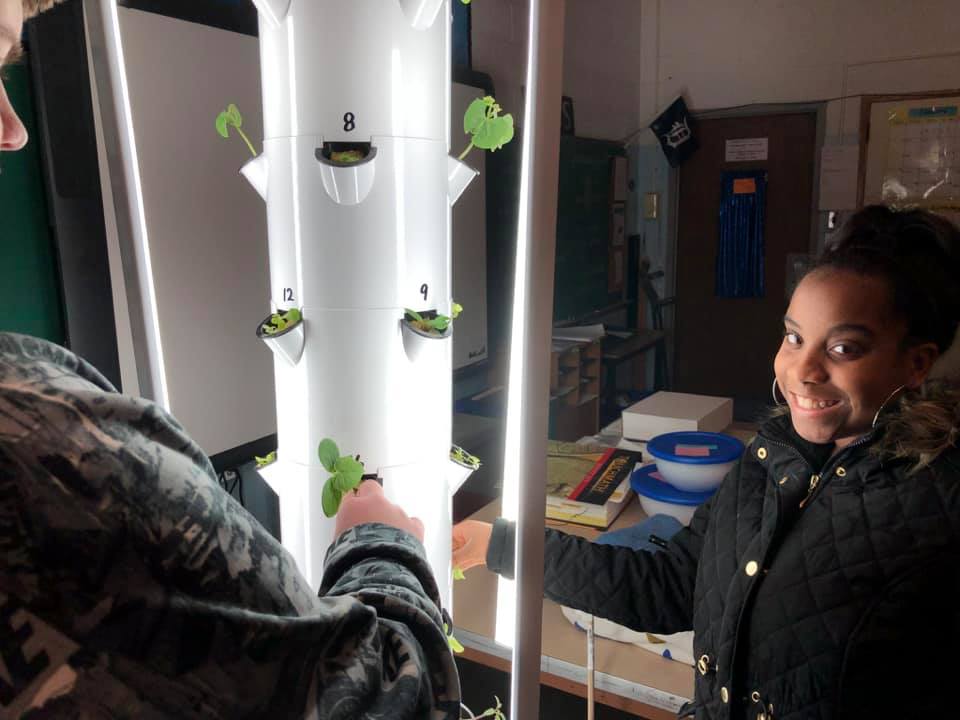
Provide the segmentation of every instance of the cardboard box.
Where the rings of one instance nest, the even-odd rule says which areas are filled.
[[[679,431],[696,431],[721,432],[731,424],[733,416],[733,399],[728,398],[669,392],[658,392],[623,410],[622,415],[622,426],[623,438],[646,441],[660,434]]]

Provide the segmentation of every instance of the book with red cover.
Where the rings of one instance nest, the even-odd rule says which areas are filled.
[[[640,452],[589,444],[548,441],[547,518],[576,523],[606,529],[629,502],[633,495],[628,478],[642,458]]]
[[[568,495],[568,499],[597,505],[604,505],[610,497],[623,481],[629,479],[637,463],[641,461],[641,454],[637,452],[618,448],[609,448],[577,487]]]

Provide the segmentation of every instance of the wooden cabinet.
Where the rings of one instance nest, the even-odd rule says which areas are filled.
[[[599,429],[599,409],[602,350],[601,342],[597,340],[589,343],[554,341],[551,357],[550,400],[550,439],[575,441],[584,436],[596,434]]]

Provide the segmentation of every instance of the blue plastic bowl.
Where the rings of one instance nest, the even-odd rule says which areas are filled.
[[[675,432],[657,436],[650,440],[646,447],[648,453],[655,459],[658,471],[666,482],[681,490],[689,492],[702,492],[716,489],[744,451],[745,447],[738,439],[720,433],[702,432]]]

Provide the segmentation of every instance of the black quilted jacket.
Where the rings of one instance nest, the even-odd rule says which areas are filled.
[[[906,462],[882,463],[868,448],[876,439],[873,434],[830,457],[820,469],[812,466],[792,441],[787,416],[768,421],[711,501],[698,509],[690,526],[673,537],[666,551],[654,554],[590,542],[547,529],[545,566],[545,596],[560,603],[590,612],[637,630],[664,633],[695,630],[696,697],[680,714],[700,720],[730,718],[757,720],[960,718],[956,684],[960,685],[960,452],[953,448],[929,467],[908,477]],[[491,570],[512,576],[513,533],[509,523],[497,521],[487,560]]]

